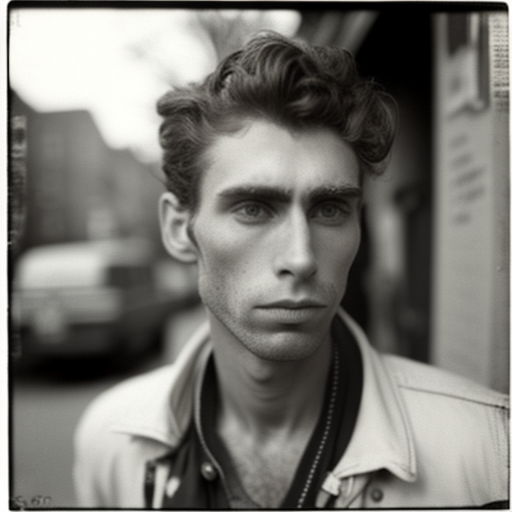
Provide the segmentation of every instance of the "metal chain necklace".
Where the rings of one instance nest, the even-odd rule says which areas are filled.
[[[337,401],[337,397],[339,384],[339,351],[338,344],[334,342],[334,371],[328,409],[327,417],[324,430],[319,447],[310,470],[303,490],[297,504],[297,508],[303,508],[304,502],[310,489],[311,483],[320,460],[331,429],[334,410],[335,405]]]

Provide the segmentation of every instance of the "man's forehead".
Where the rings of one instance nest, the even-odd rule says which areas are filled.
[[[359,162],[352,147],[331,130],[318,128],[295,133],[284,127],[260,120],[248,125],[245,129],[232,135],[219,135],[208,151],[208,165],[205,166],[202,181],[202,196],[229,196],[253,194],[265,195],[276,199],[287,200],[296,195],[306,196],[333,195],[360,195],[361,182],[360,177]]]

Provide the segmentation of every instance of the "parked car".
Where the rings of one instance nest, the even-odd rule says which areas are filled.
[[[144,353],[157,346],[161,339],[163,325],[173,310],[195,300],[197,295],[194,289],[180,285],[178,290],[159,286],[155,279],[153,254],[148,244],[138,240],[114,240],[51,245],[34,248],[22,254],[16,266],[11,299],[12,325],[15,332],[19,333],[22,357],[29,358],[95,356],[132,356]]]

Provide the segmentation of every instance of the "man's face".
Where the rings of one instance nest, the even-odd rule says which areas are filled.
[[[237,134],[219,136],[207,154],[212,165],[205,171],[201,185],[199,206],[192,229],[197,244],[200,296],[209,311],[213,337],[229,336],[259,357],[270,360],[296,360],[308,357],[323,343],[330,339],[330,324],[345,291],[347,276],[358,248],[360,236],[359,216],[360,186],[358,161],[353,150],[332,131],[325,129],[311,129],[295,133],[266,121],[254,121]]]

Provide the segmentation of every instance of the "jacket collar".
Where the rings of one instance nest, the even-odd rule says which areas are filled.
[[[211,351],[211,345],[209,341],[209,327],[205,322],[187,342],[173,364],[165,366],[146,375],[142,375],[133,379],[133,405],[123,408],[126,412],[122,415],[112,424],[111,429],[116,432],[150,439],[161,443],[166,446],[167,451],[178,446],[190,423],[193,412],[194,390],[203,362]]]
[[[363,389],[358,417],[351,440],[342,458],[333,472],[338,478],[370,472],[385,468],[405,481],[416,481],[417,465],[413,439],[405,407],[396,382],[385,365],[382,356],[372,348],[360,327],[346,312],[340,309],[339,314],[357,341],[363,361]]]
[[[332,473],[340,479],[357,474],[361,474],[385,468],[403,480],[412,481],[416,480],[416,460],[412,436],[405,408],[400,396],[397,383],[393,379],[385,365],[381,355],[372,348],[361,329],[349,315],[340,309],[339,315],[354,336],[360,349],[363,363],[363,389],[359,413],[351,440],[342,458]],[[140,385],[147,384],[144,389],[137,388],[139,407],[132,409],[112,426],[118,432],[151,439],[167,445],[167,449],[177,447],[190,422],[193,413],[194,389],[204,362],[211,350],[208,325],[204,324],[184,347],[174,364],[155,371],[152,381],[141,379]]]

